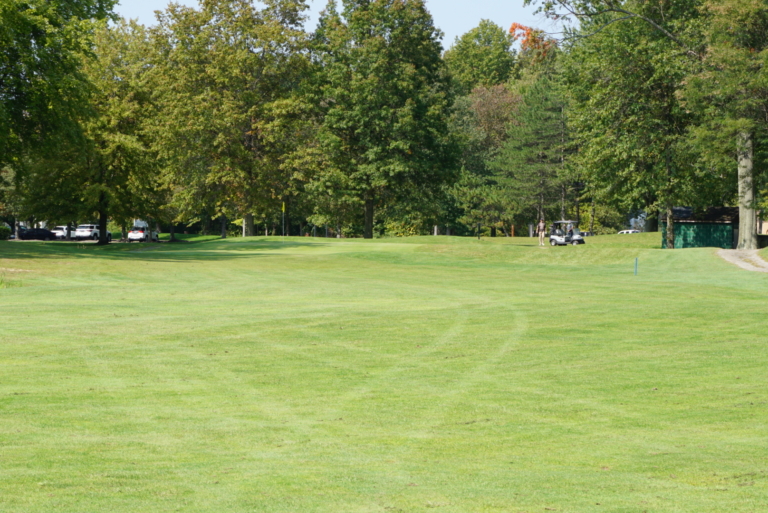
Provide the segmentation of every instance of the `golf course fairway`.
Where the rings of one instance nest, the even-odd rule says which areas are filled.
[[[534,239],[431,237],[403,239],[243,238],[106,246],[60,242],[0,242],[0,509],[3,513],[168,512],[612,512],[758,512],[768,510],[768,274],[746,272],[718,258],[715,249],[660,250],[660,234],[593,237],[579,247],[538,247]]]

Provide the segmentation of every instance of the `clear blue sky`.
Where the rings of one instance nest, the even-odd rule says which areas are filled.
[[[436,25],[446,34],[442,44],[446,49],[451,45],[456,37],[477,26],[481,19],[489,19],[506,29],[515,21],[527,25],[546,30],[553,30],[549,22],[540,16],[534,16],[534,7],[523,7],[523,0],[426,0],[427,6],[434,18]],[[150,25],[155,24],[154,10],[163,10],[169,2],[165,0],[122,0],[116,9],[118,13],[127,18],[137,18],[140,23]],[[313,29],[319,13],[326,5],[327,0],[310,0],[311,10],[308,29]],[[178,3],[193,6],[197,5],[197,0],[178,0]]]

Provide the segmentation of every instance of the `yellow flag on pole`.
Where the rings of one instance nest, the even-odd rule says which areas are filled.
[[[283,202],[282,205],[282,211],[284,214],[285,210],[285,202]]]

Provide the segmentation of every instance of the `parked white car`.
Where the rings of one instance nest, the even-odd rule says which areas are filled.
[[[98,240],[100,234],[98,225],[88,224],[84,224],[78,226],[75,232],[75,238],[78,240]],[[107,231],[107,240],[111,242],[111,233]]]
[[[128,242],[146,242],[150,241],[155,242],[159,241],[158,233],[151,230],[146,222],[138,220],[134,222],[134,226],[128,234]]]
[[[51,231],[56,235],[57,239],[63,240],[66,239],[67,233],[67,227],[65,226],[55,226]],[[71,236],[74,237],[75,235],[75,230],[71,230]]]
[[[631,229],[629,230],[623,230],[618,232],[618,234],[633,234],[640,233],[640,231],[638,230]]]

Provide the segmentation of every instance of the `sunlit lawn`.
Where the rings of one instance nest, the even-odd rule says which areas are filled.
[[[0,243],[0,512],[473,512],[612,511],[759,512],[768,505],[768,335],[768,275],[743,271],[717,258],[713,249],[659,251],[660,234],[594,237],[581,247],[538,248],[534,239],[473,239],[434,237],[364,241],[355,239],[255,238],[152,244]]]

